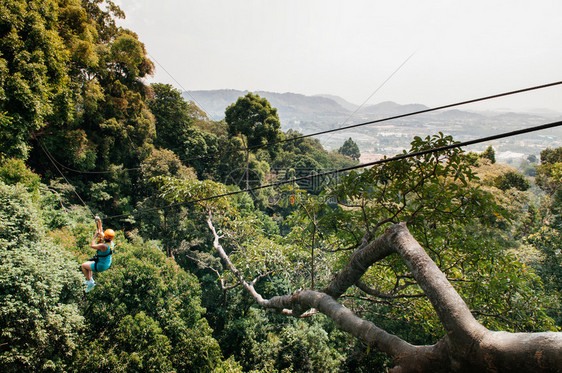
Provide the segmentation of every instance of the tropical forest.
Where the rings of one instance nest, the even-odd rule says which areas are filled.
[[[0,372],[562,372],[562,148],[544,148],[539,155],[530,154],[522,167],[498,163],[491,143],[485,151],[469,151],[445,131],[418,134],[400,154],[391,154],[369,167],[361,167],[359,148],[351,137],[337,149],[327,150],[315,137],[292,130],[284,131],[276,108],[257,94],[249,92],[226,107],[224,119],[214,120],[170,84],[146,83],[156,67],[135,31],[118,26],[125,13],[110,0],[1,0],[0,5]],[[114,231],[109,269],[89,270],[99,223]],[[85,286],[92,271],[96,286]]]

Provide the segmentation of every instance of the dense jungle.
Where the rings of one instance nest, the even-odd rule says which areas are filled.
[[[283,131],[276,109],[264,98],[250,92],[227,107],[224,120],[214,121],[171,85],[145,82],[155,67],[134,31],[116,25],[125,14],[109,0],[3,0],[0,4],[0,371],[5,372],[303,372],[512,371],[560,371],[562,364],[562,239],[562,148],[545,148],[538,157],[532,154],[517,168],[496,162],[493,145],[480,154],[455,147],[428,153],[424,151],[457,143],[446,131],[415,136],[403,154],[424,153],[350,171],[359,164],[360,150],[351,137],[336,150],[326,151],[319,141],[292,130]],[[96,229],[94,215],[116,233],[112,267],[95,275],[97,286],[86,294],[80,265],[94,254],[89,244]]]

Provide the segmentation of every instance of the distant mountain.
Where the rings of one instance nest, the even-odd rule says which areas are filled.
[[[360,109],[358,113],[365,115],[371,116],[375,116],[380,118],[387,117],[391,117],[404,114],[416,112],[424,110],[429,109],[426,105],[416,104],[401,105],[394,102],[389,101],[385,101],[374,105],[366,106]]]
[[[353,112],[354,111],[359,107],[359,105],[353,104],[338,96],[332,95],[322,94],[320,95],[315,95],[317,96],[327,98],[332,100],[336,102],[341,106],[346,109]]]
[[[409,142],[415,136],[426,136],[441,132],[452,135],[458,142],[550,122],[562,119],[562,114],[538,110],[528,113],[498,112],[488,111],[482,112],[466,111],[457,109],[437,111],[395,119],[358,127],[317,137],[327,149],[337,149],[347,138],[352,137],[363,152],[375,153],[391,155],[409,147]],[[282,124],[281,130],[294,129],[304,134],[308,134],[331,129],[427,110],[427,106],[420,104],[411,104],[403,105],[389,101],[360,107],[337,96],[329,95],[308,96],[294,93],[279,93],[258,91],[254,93],[266,98],[277,110]],[[224,118],[225,109],[240,97],[246,95],[248,91],[225,89],[221,90],[183,91],[183,97],[196,103],[199,107],[208,113],[213,120],[220,120]],[[514,137],[502,141],[499,150],[539,155],[540,150],[550,146],[562,146],[562,128],[558,127],[551,130]]]
[[[306,96],[301,94],[289,93],[278,93],[261,91],[253,92],[261,97],[265,97],[273,107],[277,108],[284,129],[291,128],[293,124],[297,124],[303,122],[319,122],[332,121],[350,114],[350,110],[343,107],[333,99],[321,96]],[[195,101],[195,103],[209,114],[216,120],[224,119],[225,111],[228,106],[236,102],[238,98],[246,95],[249,91],[231,90],[199,90],[197,91],[189,91],[183,92],[183,97],[187,100]]]

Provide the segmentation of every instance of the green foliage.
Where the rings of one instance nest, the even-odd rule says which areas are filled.
[[[79,343],[79,334],[85,323],[79,312],[78,303],[81,297],[81,279],[75,263],[63,249],[42,235],[43,230],[36,207],[30,203],[31,197],[21,186],[10,186],[0,183],[0,262],[0,344],[0,364],[3,372],[64,371],[72,365],[73,355]]]
[[[303,135],[290,129],[285,135],[285,142],[282,143],[282,149],[273,161],[273,168],[280,169],[296,169],[301,166],[296,166],[298,162],[306,168],[312,163],[312,169],[323,171],[342,168],[357,164],[357,162],[342,154],[336,151],[328,152],[322,146],[319,140],[308,137],[304,138],[297,138]]]
[[[303,320],[286,320],[282,323],[267,315],[263,310],[250,308],[244,318],[229,322],[224,333],[226,348],[237,350],[246,370],[254,372],[338,372],[340,363],[343,359],[342,355],[333,347],[328,334],[318,322],[307,322]]]
[[[540,256],[530,263],[536,270],[538,275],[542,278],[547,296],[550,298],[552,303],[547,311],[556,321],[559,328],[562,328],[562,238],[560,232],[553,229],[547,226],[542,226],[537,232],[532,234],[527,237],[527,242],[540,252]]]
[[[496,187],[504,191],[505,191],[511,188],[514,188],[521,191],[525,191],[529,189],[531,185],[529,181],[525,177],[519,173],[514,171],[510,171],[506,173],[501,175],[496,178],[494,183]]]
[[[560,190],[562,185],[562,147],[555,149],[546,149],[541,152],[541,164],[537,168],[537,173],[536,182],[539,187],[551,195]]]
[[[547,214],[546,219],[551,222],[552,226],[556,229],[560,230],[562,227],[562,147],[555,149],[546,149],[541,152],[541,165],[537,166],[536,184],[544,191],[548,194],[549,198],[547,209]]]
[[[9,248],[15,248],[21,245],[28,245],[39,240],[44,232],[44,228],[39,219],[39,214],[32,201],[31,197],[21,185],[10,186],[0,182],[0,243],[2,247]]]
[[[151,84],[152,94],[147,101],[150,109],[156,120],[156,128],[157,136],[154,144],[159,147],[164,147],[173,151],[177,154],[183,154],[185,150],[184,142],[191,140],[196,129],[193,127],[195,123],[207,120],[205,113],[191,103],[186,102],[179,91],[166,84]],[[201,152],[196,153],[201,155]]]
[[[432,153],[383,164],[360,173],[352,172],[332,191],[339,200],[355,204],[356,200],[363,201],[364,208],[375,224],[386,219],[393,221],[408,221],[411,228],[424,230],[437,225],[447,226],[452,222],[462,222],[473,216],[484,216],[483,202],[492,202],[488,196],[472,183],[477,177],[463,157],[460,149],[454,148],[443,152]],[[452,137],[441,134],[423,139],[416,136],[409,153],[417,152],[454,143]]]
[[[128,30],[123,30],[110,45],[109,53],[114,71],[118,76],[124,78],[129,81],[133,81],[137,79],[151,73],[153,65],[146,57],[146,52],[143,44],[138,41],[136,34]]]
[[[195,180],[196,177],[193,169],[185,167],[174,153],[169,150],[164,149],[162,150],[155,150],[141,165],[141,183],[142,195],[146,197],[137,204],[137,211],[136,216],[139,221],[138,225],[143,231],[146,237],[150,237],[161,241],[168,253],[171,253],[171,249],[179,247],[181,241],[187,233],[183,223],[184,219],[185,209],[180,206],[174,206],[170,207],[168,202],[159,196],[159,184],[155,181],[157,177],[174,177],[185,180]]]
[[[29,192],[38,192],[40,181],[40,177],[29,169],[22,160],[11,158],[0,164],[0,181],[3,181],[5,184],[12,185],[20,183],[26,187]]]
[[[72,364],[72,358],[79,341],[78,333],[83,327],[83,318],[78,311],[78,304],[81,294],[81,277],[76,269],[76,263],[72,261],[58,247],[47,241],[38,241],[28,246],[20,246],[2,251],[0,261],[0,295],[2,299],[0,310],[0,318],[2,325],[0,355],[0,364],[5,372],[56,371]]]
[[[226,187],[222,184],[208,180],[203,181],[195,180],[184,180],[176,178],[159,176],[152,180],[160,185],[161,197],[166,199],[171,202],[188,203],[192,201],[197,201],[196,203],[208,209],[227,209],[231,206],[229,202],[225,197],[215,198],[217,196],[222,195],[227,193]]]
[[[355,160],[359,160],[360,156],[361,156],[359,148],[352,138],[351,137],[345,141],[342,146],[338,149],[338,153],[345,155]]]
[[[261,145],[267,143],[272,143],[280,139],[281,135],[280,127],[281,125],[276,109],[271,107],[270,103],[266,99],[252,93],[248,93],[247,95],[238,99],[237,102],[229,106],[225,112],[225,119],[228,126],[228,131],[231,136],[243,135],[247,138],[248,142],[247,146],[252,147]],[[275,146],[270,146],[268,150],[273,158],[275,158]]]
[[[204,310],[200,306],[200,289],[195,278],[182,270],[170,259],[168,259],[154,243],[139,241],[133,244],[126,243],[120,244],[111,269],[99,275],[97,279],[98,286],[88,294],[88,311],[85,315],[88,327],[88,331],[84,337],[88,343],[84,346],[84,351],[79,354],[77,364],[85,370],[99,371],[106,369],[118,371],[156,371],[173,369],[179,372],[209,372],[222,360],[218,344],[210,335],[211,331],[202,316]]]
[[[68,54],[57,31],[58,2],[53,0],[37,1],[7,0],[0,5],[0,50],[0,112],[6,112],[11,119],[11,126],[4,126],[0,139],[1,156],[24,158],[28,156],[27,138],[35,131],[45,126],[47,122],[65,121],[72,117],[72,97],[70,80],[66,72],[66,64],[68,60]]]
[[[193,169],[187,167],[182,164],[180,160],[174,152],[167,150],[154,150],[149,157],[146,158],[141,164],[141,174],[145,187],[150,187],[152,183],[151,179],[161,176],[176,177],[180,179],[192,180],[196,179]],[[153,184],[150,193],[152,193],[157,190]]]
[[[495,156],[495,152],[492,146],[489,146],[485,151],[480,154],[480,157],[483,159],[488,159],[493,165],[496,161]]]
[[[562,147],[554,149],[548,148],[540,152],[540,158],[541,164],[552,164],[562,162]]]
[[[473,152],[467,152],[469,153],[465,153],[464,156],[466,160],[470,165],[475,166],[480,166],[480,157],[477,153]]]

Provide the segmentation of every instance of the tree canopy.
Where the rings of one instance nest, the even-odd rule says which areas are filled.
[[[359,160],[359,159],[361,155],[358,145],[354,142],[352,138],[350,136],[343,144],[338,150],[338,153],[348,156],[355,160]]]
[[[236,102],[228,107],[225,112],[225,120],[228,126],[229,133],[233,136],[244,135],[248,142],[247,146],[252,147],[262,145],[266,143],[273,143],[280,139],[281,135],[280,127],[281,125],[276,109],[271,107],[270,103],[264,98],[250,92],[243,97],[240,97]]]
[[[562,294],[560,264],[560,230],[562,226],[561,148],[542,150],[539,164],[529,156],[523,172],[497,161],[491,145],[481,154],[464,152],[448,134],[415,135],[400,160],[384,160],[372,168],[340,172],[359,163],[360,149],[350,137],[339,149],[325,150],[320,141],[292,130],[282,131],[277,109],[259,95],[249,93],[227,107],[225,120],[214,121],[172,85],[144,82],[155,68],[136,32],[118,26],[124,14],[112,0],[4,0],[0,5],[0,371],[5,372],[68,371],[265,372],[420,371],[554,371],[561,365]],[[93,255],[88,245],[95,227],[93,214],[117,232],[112,268],[96,275],[97,287],[85,295],[79,265]],[[429,152],[433,148],[447,146],[449,151]],[[407,156],[425,150],[425,156]]]

